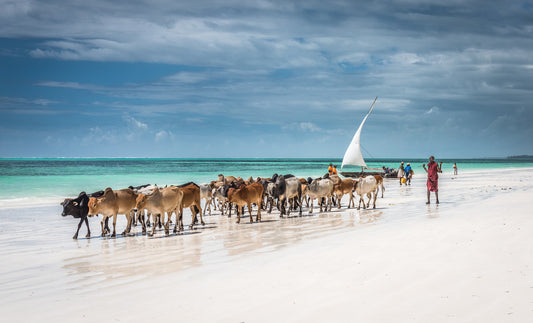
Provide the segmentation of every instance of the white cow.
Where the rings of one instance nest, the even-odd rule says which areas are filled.
[[[378,186],[378,182],[374,176],[370,176],[366,177],[362,177],[358,179],[354,182],[354,190],[360,197],[358,208],[359,211],[361,203],[362,201],[365,210],[370,204],[372,193],[374,194],[373,204],[373,208],[376,208],[376,203]],[[369,195],[369,200],[366,206],[363,197],[364,195]]]
[[[313,208],[314,199],[319,199],[320,208],[320,212],[322,212],[322,204],[321,202],[322,198],[327,198],[327,203],[324,211],[328,211],[328,205],[331,212],[331,203],[332,205],[331,197],[333,193],[334,182],[328,178],[322,179],[315,179],[309,184],[307,193],[311,201],[311,205],[309,210],[309,214],[312,214]]]

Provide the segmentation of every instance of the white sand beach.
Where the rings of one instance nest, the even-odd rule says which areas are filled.
[[[206,226],[184,234],[165,237],[161,230],[152,238],[141,235],[139,226],[132,237],[100,238],[99,218],[91,218],[92,239],[71,240],[78,221],[70,217],[61,218],[60,200],[36,206],[1,206],[0,211],[0,314],[4,322],[91,322],[164,320],[191,322],[404,322],[528,322],[533,316],[533,169],[508,169],[495,171],[463,172],[455,178],[448,174],[440,176],[440,205],[425,205],[425,175],[416,174],[410,187],[399,187],[397,180],[386,180],[385,198],[378,198],[376,209],[362,210],[346,209],[346,198],[342,208],[308,216],[280,219],[277,212],[270,215],[263,213],[263,222],[250,224],[247,216],[238,224],[217,212],[206,218]],[[125,222],[122,215],[116,232],[122,232]],[[84,237],[86,232],[83,226],[79,237]]]

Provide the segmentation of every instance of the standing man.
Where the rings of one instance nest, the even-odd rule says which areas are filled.
[[[412,176],[411,172],[412,170],[410,163],[407,163],[407,165],[404,170],[405,174],[406,181],[406,185],[410,185],[411,180]]]
[[[332,174],[334,175],[338,175],[337,170],[337,165],[334,165],[333,167]]]
[[[442,173],[441,166],[442,168],[442,162],[439,164],[434,161],[434,156],[430,156],[429,161],[430,161],[427,165],[423,164],[423,169],[427,172],[428,176],[427,183],[427,203],[425,204],[430,204],[430,192],[435,192],[436,200],[436,204],[439,204],[438,191],[438,173]]]
[[[453,167],[454,173],[454,175],[458,175],[458,173],[457,164],[455,163]]]
[[[334,164],[330,163],[328,169],[329,176],[330,175],[334,174],[333,173],[333,165]]]

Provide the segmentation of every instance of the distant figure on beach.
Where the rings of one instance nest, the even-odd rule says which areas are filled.
[[[330,175],[334,174],[333,173],[333,165],[334,164],[330,163],[328,169],[329,176]]]
[[[427,203],[425,204],[430,204],[430,192],[435,192],[436,200],[436,204],[439,204],[438,191],[438,173],[442,173],[442,162],[438,163],[434,161],[434,156],[430,156],[429,161],[426,169],[426,164],[423,164],[423,169],[427,172],[428,176],[427,183]]]
[[[404,170],[405,175],[404,176],[406,180],[406,185],[410,185],[412,176],[414,172],[413,172],[409,162],[407,165]]]
[[[453,167],[454,173],[454,175],[458,175],[458,173],[457,164],[455,163]]]
[[[404,166],[404,162],[402,161],[400,166],[398,170],[397,178],[400,180],[400,187],[402,184],[402,179],[404,176],[405,171],[403,170],[405,170]]]
[[[332,174],[334,175],[338,175],[337,170],[337,165],[334,165],[333,167]]]

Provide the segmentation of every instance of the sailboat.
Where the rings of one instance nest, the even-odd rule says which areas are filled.
[[[359,177],[364,174],[365,175],[371,175],[378,174],[383,175],[384,173],[383,169],[368,168],[366,163],[361,152],[360,139],[361,134],[363,126],[372,111],[377,100],[377,96],[371,106],[368,112],[362,121],[353,137],[351,142],[346,151],[343,158],[341,166],[341,175],[348,177]],[[361,168],[361,172],[343,172],[342,170],[345,165],[360,166]],[[370,170],[370,172],[365,172],[365,170]]]

